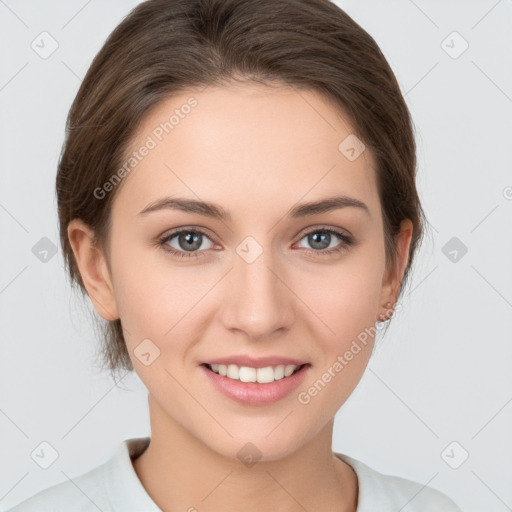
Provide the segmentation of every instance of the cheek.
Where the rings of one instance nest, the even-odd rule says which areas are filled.
[[[140,342],[139,338],[150,338],[163,335],[161,334],[170,328],[164,325],[165,317],[162,310],[165,306],[163,299],[168,290],[170,283],[163,280],[159,270],[148,259],[148,249],[138,248],[140,241],[132,241],[127,237],[119,237],[113,232],[111,250],[113,281],[116,301],[123,326],[126,331],[126,343],[133,343]],[[168,325],[172,319],[168,318]]]
[[[127,251],[129,243],[119,239],[116,251],[112,251],[112,260],[115,271],[113,276],[116,300],[125,333],[125,339],[130,352],[143,340],[147,338],[153,341],[162,352],[182,353],[188,340],[194,339],[204,320],[204,303],[200,299],[207,295],[211,288],[212,278],[191,267],[180,266],[166,261],[165,255],[158,254],[159,249],[146,249]]]
[[[305,280],[303,276],[299,294],[320,320],[326,335],[321,339],[330,340],[333,345],[341,346],[357,336],[362,330],[375,324],[377,317],[381,292],[383,266],[376,247],[374,252],[367,250],[361,250],[354,254],[338,265],[327,266],[313,274],[309,274]]]

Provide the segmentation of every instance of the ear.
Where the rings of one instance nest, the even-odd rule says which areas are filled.
[[[403,274],[409,258],[409,250],[412,238],[413,230],[413,225],[411,219],[405,219],[401,222],[400,231],[394,238],[398,256],[395,265],[389,265],[384,275],[382,284],[381,299],[381,306],[388,312],[394,308],[397,298],[399,289],[403,278]],[[391,307],[386,307],[387,303],[391,303]]]
[[[87,292],[96,310],[105,320],[110,321],[118,319],[119,315],[110,275],[105,257],[102,251],[93,244],[94,233],[81,219],[74,219],[68,224],[67,233],[81,277]]]

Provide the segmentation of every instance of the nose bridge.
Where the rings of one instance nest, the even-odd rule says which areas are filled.
[[[248,236],[237,248],[237,253],[234,258],[234,267],[228,278],[229,296],[224,320],[227,328],[234,328],[244,331],[250,338],[257,339],[271,334],[277,329],[289,326],[293,319],[292,302],[289,289],[285,286],[286,276],[282,275],[282,268],[273,254],[271,248],[262,246],[254,239]]]

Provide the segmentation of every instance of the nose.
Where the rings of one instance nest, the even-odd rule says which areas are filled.
[[[265,249],[254,261],[249,262],[235,253],[233,268],[227,277],[225,284],[226,298],[223,302],[222,319],[226,329],[242,331],[250,340],[258,340],[270,337],[278,331],[285,331],[290,328],[295,318],[294,303],[294,294],[287,282],[287,276],[283,265],[278,264],[270,249]]]

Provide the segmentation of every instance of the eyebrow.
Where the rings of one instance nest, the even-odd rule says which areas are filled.
[[[154,211],[170,209],[193,213],[226,221],[232,221],[231,214],[220,206],[213,203],[191,199],[175,197],[167,197],[153,201],[147,205],[138,215],[145,215]],[[338,209],[350,207],[358,208],[370,215],[369,207],[363,202],[355,198],[344,195],[327,198],[319,201],[306,203],[301,204],[292,208],[287,215],[292,218],[300,218],[327,212]]]

